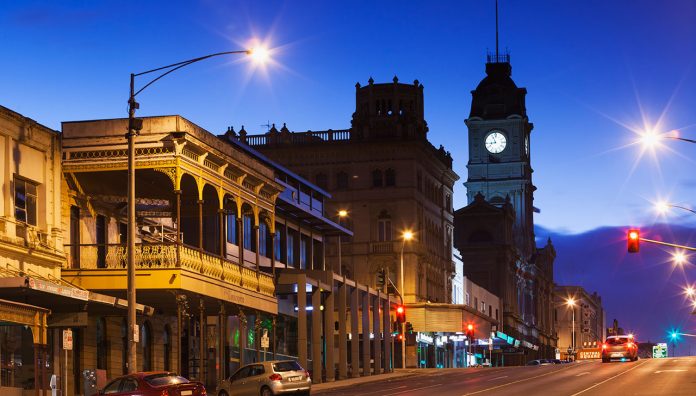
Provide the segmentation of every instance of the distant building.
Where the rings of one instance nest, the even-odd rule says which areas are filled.
[[[558,345],[563,353],[573,346],[572,338],[573,330],[573,310],[575,317],[575,350],[599,348],[606,337],[606,317],[601,298],[596,292],[590,293],[580,286],[556,286],[554,293],[554,317],[555,327],[558,334]],[[567,304],[572,297],[574,305]]]
[[[336,270],[362,283],[376,286],[376,274],[382,268],[388,268],[392,280],[398,287],[401,250],[403,252],[405,280],[404,298],[407,303],[426,302],[451,303],[452,281],[455,271],[452,255],[453,214],[452,201],[454,182],[460,178],[452,169],[452,157],[442,146],[434,148],[427,138],[428,127],[424,117],[423,85],[417,80],[412,84],[402,84],[395,76],[392,83],[375,84],[371,77],[366,87],[356,83],[356,104],[350,129],[321,131],[291,132],[285,125],[279,130],[274,126],[264,135],[247,135],[245,130],[239,131],[239,139],[331,193],[334,199],[327,204],[326,215],[341,222],[354,232],[354,237],[342,239],[340,270],[338,263],[339,250],[335,239],[328,242],[326,256]],[[403,243],[402,233],[407,230],[414,231],[414,240]],[[338,210],[347,210],[348,217],[338,220]]]

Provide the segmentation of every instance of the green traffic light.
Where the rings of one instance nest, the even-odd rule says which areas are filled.
[[[676,332],[673,332],[672,331],[671,336],[674,340],[675,337],[676,339],[678,334]]]

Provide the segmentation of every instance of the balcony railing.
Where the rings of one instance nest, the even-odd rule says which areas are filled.
[[[135,252],[135,264],[137,269],[158,269],[177,268],[186,269],[214,279],[223,280],[227,283],[242,287],[248,290],[257,291],[263,295],[274,296],[274,283],[271,275],[261,272],[257,275],[255,270],[189,246],[170,243],[158,243],[156,244],[137,244]],[[119,244],[84,244],[80,245],[66,245],[66,250],[72,253],[69,260],[69,268],[76,269],[125,269],[127,262],[127,249],[125,245]]]

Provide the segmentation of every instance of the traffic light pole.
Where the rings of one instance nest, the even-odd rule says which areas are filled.
[[[660,241],[643,238],[642,237],[638,239],[643,242],[646,242],[660,245],[673,247],[680,248],[686,250],[692,251],[696,251],[696,247],[692,247],[688,246],[669,243]]]

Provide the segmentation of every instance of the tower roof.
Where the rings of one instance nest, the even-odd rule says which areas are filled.
[[[486,76],[472,93],[472,100],[471,109],[469,117],[478,117],[484,119],[500,119],[515,115],[526,117],[525,97],[527,92],[525,88],[519,88],[511,78],[511,67],[508,54],[500,56],[490,57],[486,65]]]

